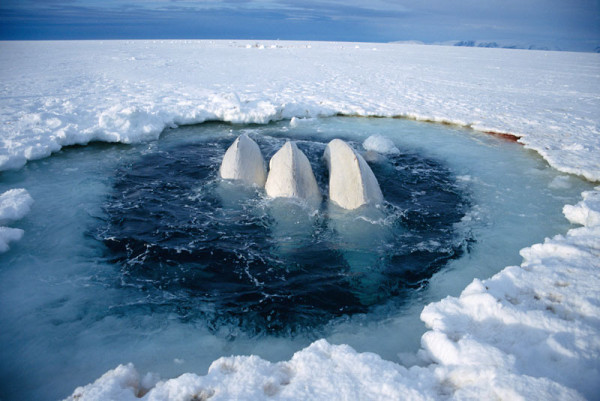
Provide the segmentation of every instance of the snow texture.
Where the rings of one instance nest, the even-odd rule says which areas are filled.
[[[64,42],[1,42],[0,65],[3,95],[0,99],[0,170],[20,167],[28,160],[45,157],[65,146],[100,141],[129,143],[157,139],[165,127],[216,120],[238,123],[261,123],[295,117],[297,122],[304,118],[341,114],[368,116],[402,117],[457,124],[478,130],[514,134],[525,145],[539,152],[556,169],[600,181],[600,158],[598,110],[600,106],[600,54],[389,44],[377,44],[377,52],[366,44],[335,43],[265,42],[263,50],[247,42],[219,41],[68,41]]]
[[[33,200],[29,194],[25,189],[13,189],[0,194],[0,225],[4,225],[13,221],[19,220],[29,213]],[[24,233],[23,229],[12,228],[1,226],[0,227],[0,254],[9,250],[9,243],[17,241],[21,239]]]
[[[553,168],[600,182],[600,54],[386,44],[371,44],[278,42],[186,41],[0,42],[0,170],[21,168],[27,161],[46,157],[66,146],[97,141],[130,143],[157,139],[165,127],[215,120],[237,123],[262,123],[291,118],[290,129],[311,118],[338,115],[397,117],[461,125],[478,131],[514,134],[523,145],[538,152]],[[599,188],[584,193],[581,203],[563,208],[567,218],[579,227],[523,250],[523,264],[509,267],[488,280],[476,280],[458,297],[451,297],[425,307],[421,317],[431,329],[423,336],[420,365],[407,368],[368,353],[356,353],[347,346],[317,341],[287,361],[272,364],[255,356],[221,358],[213,363],[207,375],[188,374],[158,383],[154,376],[141,377],[131,365],[120,366],[86,387],[76,389],[70,400],[118,400],[263,399],[526,399],[560,400],[595,399],[600,392],[600,274]],[[3,228],[1,238],[18,238],[23,232]]]
[[[220,176],[224,179],[229,179],[239,181],[247,185],[254,185],[260,187],[265,186],[266,174],[265,162],[259,147],[248,135],[242,133],[227,150],[224,156],[219,170]]]
[[[269,174],[265,186],[265,190],[268,196],[275,198],[280,197],[301,199],[313,203],[318,203],[321,199],[321,194],[309,161],[303,152],[298,149],[297,145],[293,142],[288,141],[283,146],[271,159],[269,165]]]
[[[329,174],[329,200],[334,203],[343,208],[352,210],[364,205],[376,205],[383,202],[383,196],[376,178],[372,171],[364,159],[344,141],[339,139],[333,139],[327,146],[323,156],[327,163]]]
[[[575,206],[569,205],[564,205],[563,212],[568,220],[574,224],[578,224],[591,227],[595,227],[600,225],[600,187],[596,187],[593,191],[586,191],[582,193],[583,200]]]

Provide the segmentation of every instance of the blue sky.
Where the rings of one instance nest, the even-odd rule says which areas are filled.
[[[0,39],[105,39],[128,38],[281,39],[391,42],[392,41],[417,40],[429,43],[456,40],[502,41],[555,46],[565,49],[580,50],[592,50],[600,45],[600,0],[426,0],[422,1],[354,0],[297,0],[103,0],[0,0]]]

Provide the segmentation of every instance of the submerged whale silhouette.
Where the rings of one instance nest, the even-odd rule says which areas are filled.
[[[383,211],[376,207],[359,208],[364,205],[375,206],[383,202],[383,196],[376,178],[366,161],[345,142],[335,138],[327,146],[323,155],[329,170],[329,183],[328,226],[344,246],[338,249],[348,265],[351,285],[356,296],[362,305],[371,305],[377,302],[384,277],[377,269],[381,262],[381,247],[388,243],[391,236],[390,228],[380,223],[384,218]],[[322,197],[308,158],[293,142],[287,141],[272,157],[269,163],[269,171],[265,186],[265,193],[274,200],[268,203],[269,213],[273,219],[271,234],[276,244],[272,250],[273,255],[286,258],[302,254],[305,244],[309,243],[315,229],[316,215],[310,212],[306,205],[319,207]],[[236,179],[257,184],[256,176],[260,176],[262,159],[258,145],[246,136],[240,136],[228,150],[223,160],[221,171],[234,170]],[[304,202],[287,202],[289,198],[299,199]],[[234,187],[227,189],[239,192],[241,187]]]

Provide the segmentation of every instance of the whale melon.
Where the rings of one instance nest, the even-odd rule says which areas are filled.
[[[288,198],[297,198],[313,202],[320,202],[321,196],[311,165],[304,153],[299,149],[295,143],[288,141],[282,147],[270,160],[268,177],[265,186],[266,194],[273,198],[281,197]]]
[[[226,179],[239,181],[247,185],[255,185],[261,187],[265,186],[266,174],[265,162],[259,147],[248,135],[242,133],[227,150],[223,158],[219,171],[221,178]]]
[[[383,196],[376,178],[371,169],[361,155],[359,154],[345,142],[339,139],[334,139],[327,146],[323,156],[326,161],[329,172],[329,197],[330,201],[345,209],[353,210],[363,205],[376,205],[383,202]]]

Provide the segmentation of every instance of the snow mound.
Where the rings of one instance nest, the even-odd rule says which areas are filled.
[[[586,191],[582,193],[583,200],[576,205],[564,205],[563,212],[569,221],[574,224],[579,224],[591,227],[595,227],[600,225],[600,187],[596,187],[593,191]]]
[[[261,187],[265,186],[266,174],[265,162],[259,147],[247,134],[241,134],[228,149],[223,158],[219,171],[221,178],[239,181],[247,185],[255,185]]]
[[[332,345],[324,340],[319,340],[304,350],[295,354],[290,361],[272,363],[255,356],[241,356],[221,358],[212,363],[206,376],[186,374],[174,379],[159,382],[146,395],[142,396],[141,400],[177,400],[208,399],[212,401],[225,400],[309,400],[356,399],[367,400],[398,399],[424,400],[432,399],[435,394],[435,380],[428,370],[416,367],[409,370],[370,353],[358,353],[349,347]],[[130,364],[120,366],[104,375],[94,383],[77,389],[67,400],[91,401],[96,400],[140,400],[135,396],[141,393],[139,373]]]
[[[29,213],[33,200],[29,194],[25,189],[11,189],[0,195],[0,224],[6,224],[22,218]],[[20,240],[25,232],[21,229],[5,227],[0,226],[0,253],[8,251],[10,242],[14,242]]]
[[[321,196],[316,180],[309,161],[302,151],[300,151],[295,143],[288,141],[283,146],[270,160],[268,177],[266,181],[265,188],[267,195],[274,198],[278,197],[295,198],[306,200],[312,203],[320,202]]]
[[[600,243],[597,239],[600,234],[598,224],[569,230],[566,236],[559,235],[520,251],[525,261],[519,266],[507,267],[489,280],[474,280],[458,298],[450,297],[425,307],[420,317],[432,330],[422,336],[423,354],[441,366],[453,367],[456,372],[466,372],[460,377],[453,374],[454,385],[461,386],[488,371],[498,380],[509,383],[517,379],[522,383],[532,377],[554,382],[578,390],[591,400],[600,392],[600,383],[596,380],[600,375],[600,340],[597,334],[600,327],[597,317],[600,313],[600,280],[597,273],[600,268]],[[600,205],[583,201],[571,209],[577,217],[600,213]],[[562,399],[557,394],[551,399]],[[532,398],[544,399],[538,395]]]
[[[364,159],[345,142],[339,139],[334,139],[327,146],[323,156],[327,163],[329,171],[329,199],[342,208],[352,210],[366,204],[376,205],[383,202],[383,196],[377,180],[372,171]]]
[[[382,154],[391,154],[396,155],[400,153],[399,149],[398,149],[390,139],[385,137],[381,135],[372,135],[367,138],[363,143],[364,149],[368,151],[373,151]]]

